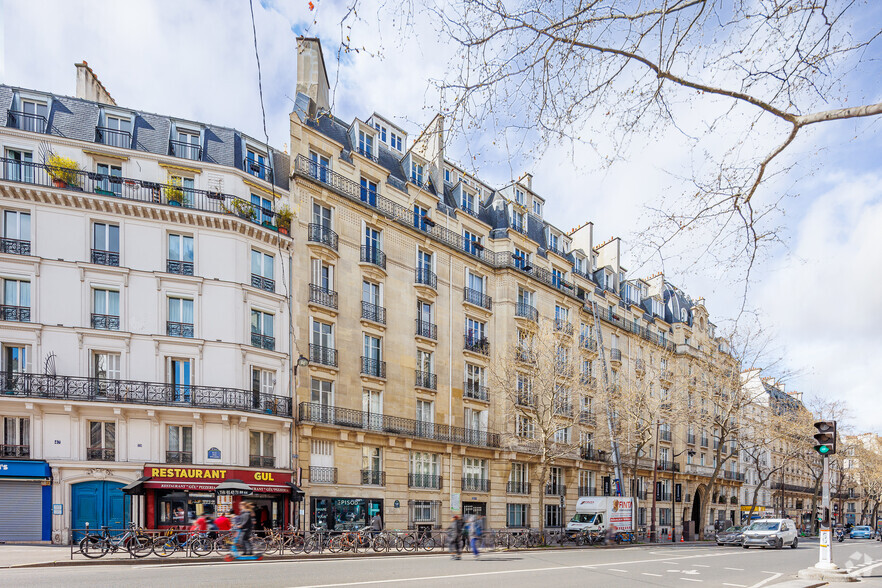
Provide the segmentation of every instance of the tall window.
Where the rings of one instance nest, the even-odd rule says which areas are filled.
[[[130,148],[132,139],[131,133],[132,131],[132,120],[128,118],[110,115],[106,115],[104,121],[104,128],[99,135],[103,144],[109,145],[117,147]]]
[[[0,445],[0,456],[4,457],[25,458],[30,456],[30,417],[3,417],[0,423],[0,428],[2,428],[2,445]]]
[[[524,271],[529,271],[531,268],[530,258],[531,260],[531,254],[518,248],[515,248],[513,256],[514,262],[515,267]]]
[[[385,267],[385,262],[383,258],[382,249],[381,232],[369,226],[365,226],[364,239],[362,244],[364,249],[362,257],[362,261],[366,261],[380,266]]]
[[[564,286],[565,280],[565,274],[560,270],[556,268],[552,268],[552,285],[559,288]]]
[[[260,408],[263,404],[263,395],[269,396],[273,394],[275,390],[276,374],[274,371],[260,368],[252,365],[251,374],[252,408]],[[267,402],[272,401],[267,397]]]
[[[175,297],[168,297],[168,314],[167,335],[190,338],[194,337],[194,300]]]
[[[246,172],[262,179],[267,179],[267,176],[270,175],[267,165],[267,159],[266,155],[252,148],[247,148],[246,165]]]
[[[516,203],[522,206],[524,206],[526,201],[524,192],[521,190],[516,188],[515,191],[515,199]]]
[[[96,170],[99,177],[95,187],[98,192],[110,195],[121,196],[122,192],[122,181],[114,178],[121,178],[122,174],[121,166],[101,163],[97,163]]]
[[[377,485],[382,484],[381,476],[379,475],[382,471],[382,449],[379,447],[362,446],[362,471],[368,474],[366,477],[363,473],[363,483]]]
[[[534,422],[533,418],[525,415],[517,415],[517,426],[516,428],[517,436],[526,439],[532,439],[534,436]]]
[[[410,472],[412,475],[429,476],[439,476],[440,468],[440,462],[438,454],[423,452],[410,452]]]
[[[539,217],[543,216],[542,215],[542,205],[539,201],[534,199],[533,202],[533,214]]]
[[[24,116],[16,117],[16,127],[22,130],[41,133],[45,133],[48,114],[48,104],[45,102],[25,99],[21,99],[21,108]]]
[[[413,209],[413,221],[415,227],[421,230],[426,231],[428,227],[428,222],[427,220],[429,212],[426,208],[417,204],[414,204]]]
[[[402,137],[394,132],[390,132],[390,146],[399,151],[400,153],[402,150]]]
[[[3,279],[3,299],[2,312],[0,312],[0,318],[7,321],[30,322],[31,311],[30,306],[31,290],[29,281],[21,280]]]
[[[411,178],[416,184],[422,185],[423,181],[423,176],[424,170],[423,165],[413,161],[411,163]]]
[[[268,223],[272,224],[273,216],[273,203],[270,199],[259,196],[255,194],[251,194],[251,203],[253,210],[253,217],[257,222],[264,223]]]
[[[273,327],[273,323],[274,315],[263,311],[252,309],[251,314],[251,343],[253,346],[271,350],[275,350],[275,341]]]
[[[331,208],[314,202],[313,207],[312,223],[326,229],[330,229],[332,226],[331,221],[332,217]]]
[[[119,229],[118,225],[113,225],[102,223],[94,223],[93,228],[92,251],[91,262],[97,264],[115,266],[119,266],[119,254],[120,250]]]
[[[485,459],[466,457],[463,460],[463,468],[462,475],[463,479],[466,483],[464,489],[470,489],[480,491],[487,491],[486,483],[489,479],[488,466],[488,461]]]
[[[188,464],[192,463],[192,426],[170,425],[168,428],[168,448],[166,458],[166,463],[177,463]]]
[[[331,162],[329,158],[310,150],[309,156],[310,162],[310,175],[322,182],[328,182],[331,168]]]
[[[485,373],[483,367],[467,363],[466,364],[465,396],[471,398],[482,400],[488,400],[485,385]]]
[[[90,441],[87,453],[87,460],[110,461],[115,461],[115,422],[103,422],[93,421],[89,423],[90,427]]]
[[[461,190],[461,200],[460,204],[462,209],[470,214],[475,214],[476,212],[474,198],[476,197],[465,190]]]
[[[121,360],[120,354],[116,353],[94,352],[92,356],[92,377],[98,380],[119,380],[121,376],[120,364]]]
[[[379,139],[384,143],[388,143],[387,138],[387,128],[379,123],[374,123],[374,128],[376,128],[378,132]]]
[[[274,256],[255,250],[251,250],[251,285],[256,288],[272,292],[274,292],[275,283],[274,280]]]
[[[312,326],[312,344],[325,348],[333,348],[334,346],[333,325],[332,324],[314,320]]]
[[[431,438],[434,432],[434,402],[431,401],[418,399],[416,402],[416,412],[417,430],[419,436]]]
[[[528,464],[520,462],[512,462],[511,467],[509,481],[509,487],[508,491],[514,493],[529,493],[529,468]]]
[[[362,396],[362,410],[364,414],[363,424],[366,428],[374,430],[382,430],[383,411],[382,406],[382,392],[377,390],[363,389]]]
[[[483,237],[480,236],[467,230],[463,230],[463,239],[465,251],[474,255],[481,255],[483,248]]]
[[[561,513],[561,509],[559,504],[545,504],[545,527],[560,527],[562,524]]]
[[[382,350],[381,339],[368,334],[364,334],[363,339],[363,352],[362,373],[376,377],[385,377],[385,369],[382,360]]]
[[[11,149],[6,149],[6,161],[4,178],[10,181],[14,181],[30,183],[34,183],[34,170],[32,153],[24,151]]]
[[[187,177],[175,175],[169,176],[169,183],[180,189],[177,191],[169,191],[167,195],[172,195],[172,198],[167,198],[172,205],[176,201],[183,206],[189,207],[193,207],[194,203],[195,195],[194,191],[195,187],[195,180],[191,177]],[[176,194],[177,199],[173,198]]]
[[[167,272],[176,274],[193,276],[194,271],[194,241],[192,236],[175,234],[168,234],[168,247]]]
[[[465,327],[466,338],[469,345],[471,346],[480,345],[484,342],[486,342],[485,329],[485,323],[471,318],[467,317]]]
[[[506,504],[506,526],[510,528],[524,528],[529,526],[529,505],[525,504]]]
[[[251,431],[249,441],[249,463],[250,467],[275,467],[274,446],[274,442],[275,438],[273,433],[258,431]]]
[[[521,233],[525,232],[524,216],[522,212],[516,210],[512,210],[512,228]]]
[[[119,291],[103,289],[93,289],[93,307],[91,319],[92,328],[98,329],[119,330],[120,326]]]
[[[173,401],[178,402],[189,402],[191,389],[191,363],[189,359],[170,358],[168,361],[168,380],[172,387]]]
[[[173,155],[193,160],[201,160],[200,137],[200,133],[195,131],[184,129],[177,129],[177,143],[173,144]]]
[[[331,381],[324,380],[313,378],[311,381],[311,402],[322,406],[323,407],[329,407],[333,406],[334,399],[333,396],[333,382]]]
[[[10,210],[6,210],[3,214],[3,228],[2,239],[0,239],[0,252],[24,255],[30,255],[31,249],[31,218],[30,213]]]
[[[374,150],[373,146],[374,142],[374,136],[363,131],[359,131],[359,152],[364,155],[370,158],[374,158]]]

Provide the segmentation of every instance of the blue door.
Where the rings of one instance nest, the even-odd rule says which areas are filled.
[[[102,526],[107,526],[111,529],[124,529],[129,520],[130,504],[130,498],[121,491],[123,484],[109,481],[90,481],[72,485],[71,493],[71,521],[72,529],[84,530],[87,522],[91,531],[100,531]],[[78,541],[82,536],[82,532],[76,532],[73,540]]]

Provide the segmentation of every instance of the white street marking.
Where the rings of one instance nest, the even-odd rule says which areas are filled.
[[[662,577],[662,575],[661,574],[649,573],[645,572],[641,574],[643,575],[657,577]]]
[[[744,571],[744,569],[742,568],[738,568],[726,567],[723,569],[731,571]]]
[[[619,572],[627,573],[627,570],[612,568],[610,568],[610,571]]]
[[[782,573],[778,573],[766,572],[765,571],[761,573],[766,573],[775,574],[768,578],[757,583],[748,588],[759,588],[767,584],[771,581],[776,579],[782,576]]]
[[[703,567],[707,568],[711,566],[699,564],[695,564],[695,567]]]
[[[689,578],[685,578],[681,577],[680,580],[687,581],[697,582],[701,582],[704,580]]]
[[[729,586],[737,588],[746,588],[746,585],[731,583],[722,583],[723,586]]]

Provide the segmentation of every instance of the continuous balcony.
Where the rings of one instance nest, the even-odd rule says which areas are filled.
[[[474,353],[486,356],[489,356],[490,352],[490,343],[486,337],[478,337],[467,335],[464,336],[464,350]]]
[[[0,305],[0,320],[18,322],[30,322],[31,315],[31,311],[30,307],[7,305]]]
[[[251,286],[258,289],[270,292],[275,292],[275,281],[271,278],[265,277],[258,274],[251,273]]]
[[[308,226],[307,238],[308,242],[318,243],[336,251],[338,250],[338,237],[337,233],[322,224],[310,223]]]
[[[167,273],[190,276],[194,276],[194,265],[192,261],[184,261],[167,259],[167,265],[166,269]]]
[[[538,312],[536,308],[531,305],[523,303],[517,303],[515,310],[515,316],[526,319],[533,322],[538,322]]]
[[[317,403],[302,402],[298,409],[298,422],[323,424],[363,430],[381,431],[393,435],[405,437],[435,440],[441,442],[490,447],[500,447],[500,437],[498,433],[439,424],[339,407],[331,407]]]
[[[506,490],[507,494],[525,495],[529,495],[531,492],[531,486],[530,482],[523,482],[509,481],[506,486]]]
[[[9,109],[7,112],[7,127],[14,128],[21,130],[39,133],[45,133],[47,129],[47,120],[45,116],[32,113],[28,113],[21,111]]]
[[[415,270],[415,284],[426,286],[432,289],[437,289],[437,277],[434,272],[427,268],[421,267],[417,267]]]
[[[171,464],[193,464],[192,455],[192,451],[166,451],[166,463]]]
[[[309,302],[317,304],[324,307],[337,310],[338,306],[338,294],[336,291],[314,284],[309,284]]]
[[[27,240],[23,240],[3,237],[4,238],[0,238],[0,253],[4,253],[18,255],[31,255],[31,242]]]
[[[91,313],[91,328],[105,330],[119,330],[120,326],[120,317],[115,315],[110,315]]]
[[[361,358],[361,374],[364,375],[376,378],[386,378],[386,362],[379,359],[363,356]]]
[[[270,468],[275,468],[276,461],[275,457],[271,456],[257,455],[249,455],[249,467]]]
[[[744,473],[726,470],[724,473],[724,479],[728,480],[739,481],[744,481],[745,476]]]
[[[466,381],[464,384],[464,391],[463,393],[464,397],[485,402],[489,402],[489,388],[474,381]]]
[[[116,461],[116,453],[114,448],[87,448],[87,460],[92,461]]]
[[[338,367],[338,355],[336,349],[315,344],[309,344],[310,360],[311,363],[333,367]]]
[[[385,308],[373,303],[362,301],[361,306],[361,319],[368,320],[380,324],[386,325],[386,310]]]
[[[430,390],[437,390],[437,375],[427,371],[415,370],[415,387]]]
[[[40,398],[71,401],[82,401],[229,410],[289,417],[293,416],[291,398],[257,392],[250,390],[222,387],[151,382],[26,373],[17,373],[14,377],[0,378],[0,394],[6,397]]]
[[[386,476],[384,471],[372,470],[361,470],[361,485],[381,486],[385,486],[386,482]]]
[[[0,444],[0,458],[9,459],[26,459],[30,457],[30,445]]]
[[[167,335],[175,337],[190,338],[194,338],[194,324],[190,323],[177,322],[173,321],[167,321]]]
[[[371,264],[384,269],[386,268],[386,257],[384,252],[377,247],[367,246],[361,246],[360,253],[360,262]]]
[[[310,466],[309,469],[309,482],[315,484],[336,484],[338,479],[336,467]]]
[[[252,346],[268,350],[275,350],[275,343],[276,341],[274,337],[269,335],[263,334],[259,332],[251,331],[251,344]]]
[[[440,490],[442,487],[443,481],[441,476],[435,475],[410,473],[408,476],[408,485],[410,488],[421,489],[431,489]]]
[[[119,266],[120,262],[120,257],[119,252],[95,249],[91,249],[91,263],[99,265],[114,266]]]
[[[491,483],[489,479],[485,479],[470,477],[464,477],[461,481],[461,489],[465,492],[476,492],[485,493],[490,492]]]
[[[415,319],[415,335],[426,339],[437,340],[437,325],[420,319]]]
[[[464,288],[464,301],[475,306],[488,310],[492,310],[492,298],[482,292],[469,288]]]

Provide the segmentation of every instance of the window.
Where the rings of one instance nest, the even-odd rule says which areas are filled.
[[[383,413],[382,402],[382,392],[377,390],[363,389],[362,394],[362,410],[364,414],[363,427],[374,430],[382,430]]]
[[[255,194],[251,194],[252,216],[252,220],[261,223],[267,223],[272,225],[273,217],[273,203],[269,198],[264,198]]]
[[[30,304],[30,282],[25,280],[3,279],[3,301],[2,312],[0,312],[0,319],[8,321],[26,322],[30,322],[31,315]]]
[[[372,159],[374,158],[374,146],[373,148],[374,139],[373,135],[359,130],[359,139],[358,150],[360,154]]]
[[[438,512],[440,509],[440,501],[413,500],[409,501],[410,507],[410,523],[409,527],[413,527],[415,524],[438,523]]]
[[[195,182],[193,178],[174,175],[169,175],[169,183],[180,189],[174,190],[170,189],[166,191],[166,200],[174,206],[176,202],[185,207],[193,207],[195,196],[194,190],[195,186]],[[251,219],[256,218],[256,210],[252,212]]]
[[[533,307],[534,298],[534,294],[533,292],[520,287],[518,289],[518,306],[522,305],[526,306]]]
[[[519,232],[524,233],[525,231],[524,214],[518,211],[514,210],[512,212],[511,224],[513,229]]]
[[[487,492],[489,489],[489,484],[488,463],[486,459],[468,457],[463,458],[462,475],[462,490],[469,491]]]
[[[270,350],[275,350],[275,342],[273,328],[273,315],[263,311],[251,309],[251,345],[257,347]]]
[[[313,203],[312,223],[320,227],[327,229],[331,229],[332,225],[332,211],[330,207],[327,207],[317,203]]]
[[[311,344],[325,348],[333,348],[334,346],[333,325],[319,321],[313,319],[312,326],[312,339]]]
[[[525,206],[525,201],[526,203],[524,192],[521,190],[516,188],[515,191],[515,200],[518,205]]]
[[[476,214],[474,203],[475,197],[471,194],[465,190],[461,190],[461,208],[468,213],[473,215]]]
[[[552,268],[552,285],[556,287],[560,288],[564,287],[565,283],[565,273],[557,268]]]
[[[571,427],[568,426],[557,430],[554,432],[553,439],[555,443],[569,444],[571,440]]]
[[[445,169],[444,172],[444,181],[447,183],[451,183],[451,173],[450,169]]]
[[[191,363],[189,359],[184,359],[170,358],[168,365],[168,377],[169,383],[173,385],[173,400],[177,402],[189,402],[190,398],[191,382]]]
[[[535,403],[532,387],[532,379],[527,375],[518,373],[516,381],[518,396],[518,404],[525,406],[533,406]]]
[[[188,235],[168,234],[168,247],[167,272],[177,274],[190,276],[194,275],[194,252],[193,237]]]
[[[588,470],[579,470],[579,496],[594,495],[595,489],[595,472]]]
[[[115,422],[100,422],[92,421],[89,423],[90,429],[90,435],[89,446],[87,452],[87,459],[101,461],[115,461]]]
[[[506,504],[506,526],[510,528],[524,528],[529,526],[529,518],[528,513],[529,506],[526,504]]]
[[[0,440],[0,457],[30,457],[30,421],[29,417],[3,417],[0,423],[0,433],[2,433],[2,440]]]
[[[465,323],[465,345],[468,350],[486,354],[489,352],[487,338],[485,334],[485,323],[471,318],[467,317]]]
[[[552,251],[559,251],[559,238],[557,234],[549,232],[548,238],[548,249]]]
[[[21,112],[23,116],[15,116],[16,128],[28,131],[41,133],[45,133],[48,114],[48,105],[46,102],[27,99],[21,99]],[[11,111],[10,114],[15,115]]]
[[[92,359],[92,377],[99,381],[106,380],[119,380],[121,376],[120,365],[121,356],[117,353],[93,352]]]
[[[273,433],[257,431],[250,431],[249,456],[249,463],[250,467],[261,467],[270,468],[275,467],[274,448],[274,442],[275,438]]]
[[[535,216],[541,217],[542,215],[542,205],[539,201],[534,199],[533,202],[533,212]]]
[[[416,184],[421,185],[423,184],[423,176],[424,170],[423,165],[418,163],[414,161],[411,161],[411,178]]]
[[[441,484],[440,475],[440,460],[437,454],[422,452],[411,452],[409,462],[409,486],[416,488],[434,488],[439,489]]]
[[[17,375],[26,372],[28,367],[27,360],[27,347],[9,346],[3,346],[2,366],[3,376],[2,385],[7,389],[15,389],[17,385]]]
[[[104,120],[104,126],[98,128],[96,136],[99,142],[108,145],[116,147],[130,148],[132,143],[132,138],[131,134],[132,128],[132,123],[131,118],[127,118],[111,115],[105,115]]]
[[[248,146],[247,150],[245,171],[261,179],[266,179],[271,176],[271,171],[269,167],[267,167],[267,158],[265,154]]]
[[[331,169],[331,162],[329,158],[312,151],[309,152],[310,166],[310,176],[322,182],[328,182]]]
[[[364,334],[363,339],[363,346],[362,369],[361,373],[380,378],[385,378],[385,365],[382,358],[382,339],[368,334]]]
[[[311,402],[322,406],[323,407],[329,407],[333,406],[333,382],[329,381],[312,378],[311,383]]]
[[[508,491],[512,493],[518,493],[529,494],[529,468],[528,464],[519,462],[513,462],[511,466]]]
[[[119,254],[120,250],[119,229],[118,225],[113,225],[97,222],[93,224],[93,232],[91,262],[96,264],[114,266],[119,266]]]
[[[382,142],[387,143],[387,131],[386,127],[375,122],[373,126],[377,129],[379,138]]]
[[[100,163],[96,165],[96,170],[100,177],[95,186],[97,193],[108,195],[121,196],[122,192],[122,184],[121,180],[115,180],[111,178],[122,178],[122,173],[121,166]]]
[[[376,206],[377,202],[377,184],[361,176],[360,185],[360,198],[362,202],[365,202],[372,206]]]
[[[417,204],[414,204],[413,209],[413,218],[414,226],[420,230],[426,231],[430,221],[427,221],[429,210]]]
[[[515,247],[513,256],[515,268],[525,271],[529,271],[532,269],[530,261],[531,254],[521,250]]]
[[[262,405],[262,395],[272,395],[275,389],[276,375],[274,371],[263,369],[252,365],[251,374],[252,408],[260,408]]]
[[[31,218],[30,213],[10,210],[6,210],[3,214],[3,228],[2,239],[0,239],[0,252],[24,255],[30,255],[31,250],[31,246],[30,242],[31,238]]]
[[[561,527],[561,509],[559,504],[545,504],[545,527]]]
[[[167,335],[172,336],[191,338],[194,336],[194,301],[191,299],[187,299],[175,297],[168,297],[168,312]]]
[[[402,137],[394,132],[390,132],[390,146],[400,152],[402,151]]]
[[[532,439],[534,436],[534,423],[533,418],[525,415],[517,415],[517,436],[526,439]]]
[[[102,289],[93,289],[93,306],[91,320],[91,327],[95,329],[120,330],[119,291]]]
[[[480,236],[467,230],[463,231],[464,248],[466,252],[475,255],[481,255],[483,251],[483,237]]]
[[[368,474],[366,477],[363,473],[362,480],[363,483],[375,485],[380,485],[383,483],[380,474],[382,471],[382,449],[379,447],[362,446],[362,471]]]
[[[485,384],[485,372],[483,367],[467,363],[465,366],[466,376],[464,395],[467,397],[480,400],[488,400]]]
[[[166,455],[166,463],[175,463],[188,464],[192,463],[192,426],[169,425],[168,430],[168,449]]]
[[[434,422],[434,402],[432,401],[417,399],[416,404],[416,419],[418,427],[424,434],[420,436],[426,436],[427,431],[429,431],[431,427],[421,426],[422,425],[432,425]]]
[[[32,183],[34,182],[34,170],[32,153],[19,150],[7,149],[6,151],[5,180]]]
[[[253,250],[251,252],[251,285],[256,288],[272,292],[274,292],[274,256]]]
[[[177,137],[176,141],[172,143],[172,155],[193,160],[201,160],[200,136],[200,132],[187,129],[177,129]]]

